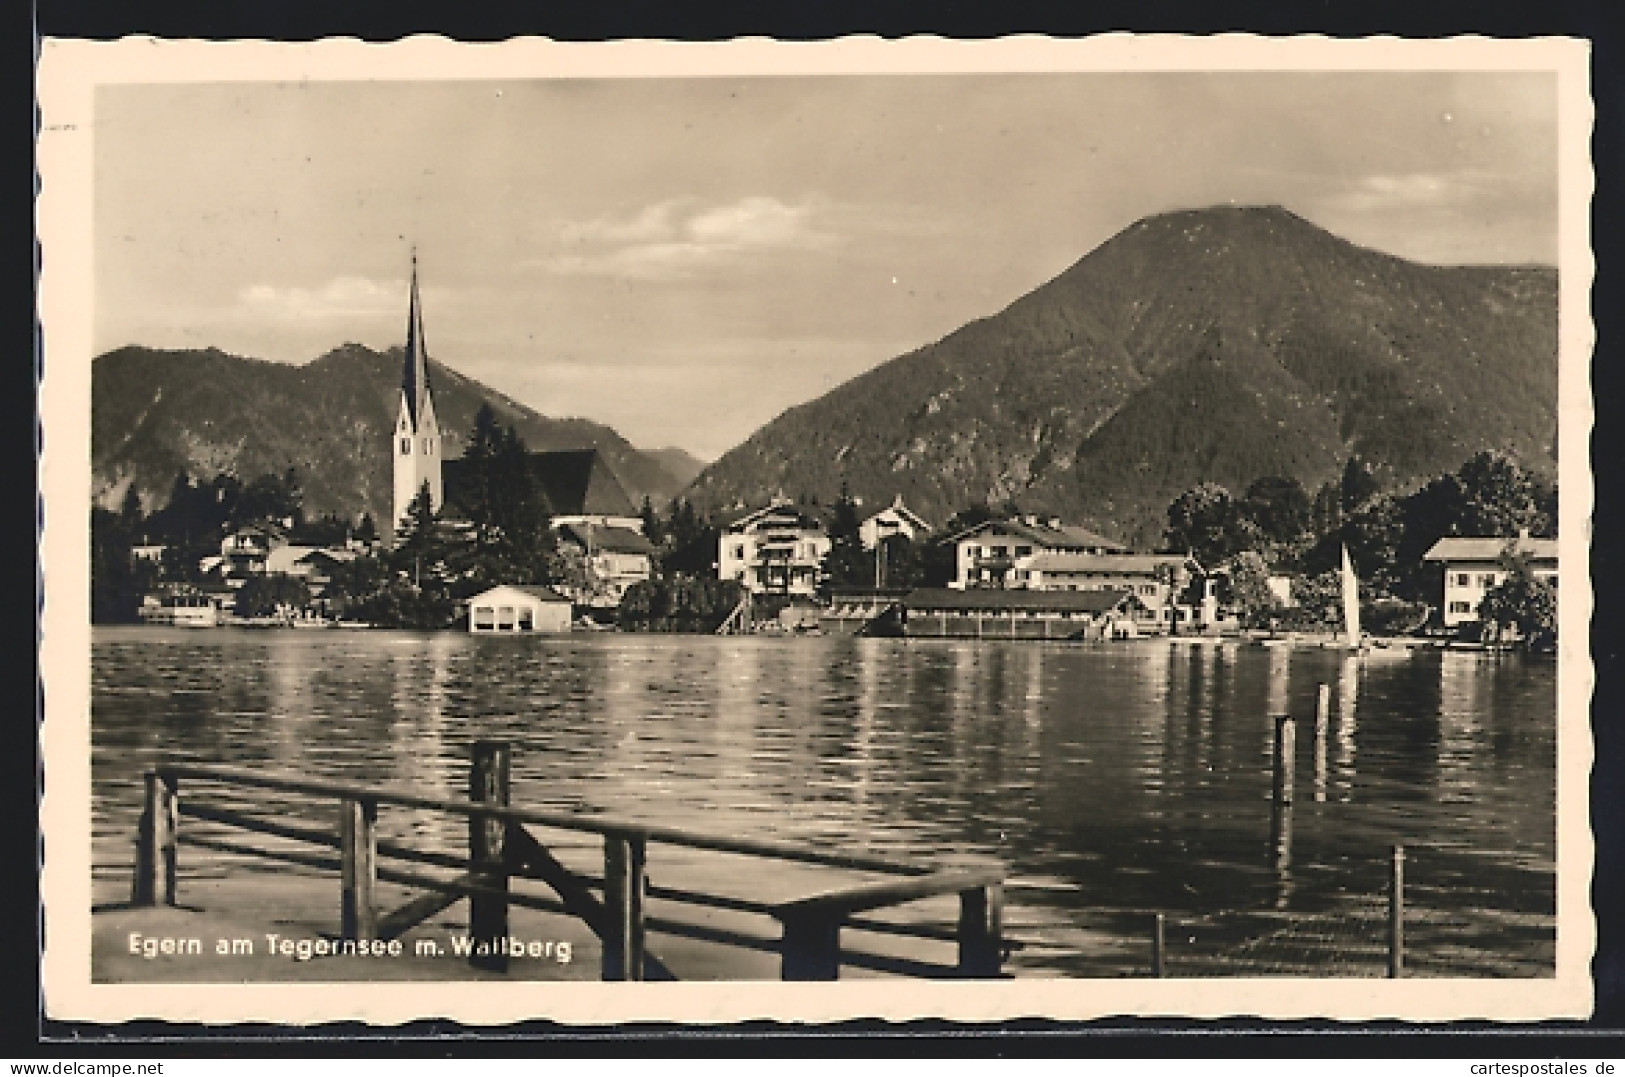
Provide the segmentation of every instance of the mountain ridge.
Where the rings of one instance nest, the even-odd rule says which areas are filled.
[[[108,507],[117,503],[133,481],[146,507],[160,507],[180,471],[205,480],[225,470],[246,478],[297,467],[308,513],[388,519],[392,495],[389,447],[398,399],[402,349],[379,352],[350,342],[299,365],[233,355],[216,348],[163,350],[127,345],[94,358],[92,370],[92,432],[93,500]],[[549,418],[504,394],[431,359],[430,380],[447,457],[460,456],[480,403],[489,402],[503,425],[512,425],[531,450],[598,448],[635,501],[647,496],[661,503],[684,485],[654,456],[639,451],[612,428],[583,418]]]
[[[1286,473],[1311,488],[1332,477],[1352,452],[1373,463],[1391,485],[1404,485],[1452,469],[1481,448],[1501,449],[1541,473],[1554,471],[1556,415],[1556,270],[1546,266],[1426,266],[1351,243],[1280,207],[1216,207],[1157,215],[1131,224],[1052,279],[1008,305],[782,413],[709,467],[689,489],[702,508],[761,500],[778,489],[825,500],[846,485],[856,495],[888,501],[895,494],[937,522],[973,502],[1013,502],[1144,544],[1158,536],[1167,502],[1200,480],[1240,487],[1265,474]]]

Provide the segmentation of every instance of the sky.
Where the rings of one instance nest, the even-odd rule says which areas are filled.
[[[791,406],[1010,304],[1143,216],[1214,204],[1280,204],[1346,239],[1420,261],[1447,263],[1557,262],[1556,81],[1549,73],[1269,73],[907,74],[903,75],[597,80],[239,83],[101,86],[94,102],[95,347],[201,348],[303,364],[351,340],[381,349],[403,343],[411,249],[417,250],[430,356],[551,416],[582,416],[613,426],[640,448],[681,447],[709,461]]]

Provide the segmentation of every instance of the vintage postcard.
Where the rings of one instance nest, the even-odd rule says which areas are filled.
[[[45,1008],[52,1018],[95,1021],[704,1022],[1147,1015],[1529,1020],[1590,1012],[1589,625],[1590,102],[1584,41],[1106,37],[1078,40],[593,43],[44,41],[38,67],[42,368]]]

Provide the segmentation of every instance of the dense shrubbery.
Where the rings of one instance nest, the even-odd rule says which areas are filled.
[[[1527,556],[1509,555],[1506,560],[1508,575],[1501,584],[1485,595],[1478,610],[1486,640],[1490,642],[1514,642],[1527,649],[1547,649],[1555,644],[1557,636],[1556,591],[1548,582],[1535,577],[1530,570]]]
[[[737,581],[717,579],[713,577],[674,577],[656,579],[635,584],[626,591],[618,611],[618,626],[625,630],[639,631],[708,633],[716,630],[744,597],[744,588]]]

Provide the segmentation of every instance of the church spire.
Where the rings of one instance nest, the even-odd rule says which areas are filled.
[[[441,441],[429,384],[427,351],[424,338],[422,309],[417,274],[416,254],[413,250],[408,321],[399,410],[393,438],[394,509],[397,528],[424,487],[428,487],[431,506],[438,511],[442,498]]]
[[[424,405],[429,393],[427,355],[423,329],[421,304],[418,284],[415,246],[412,252],[412,263],[408,322],[404,360],[402,389],[412,427],[415,432],[422,420]]]

